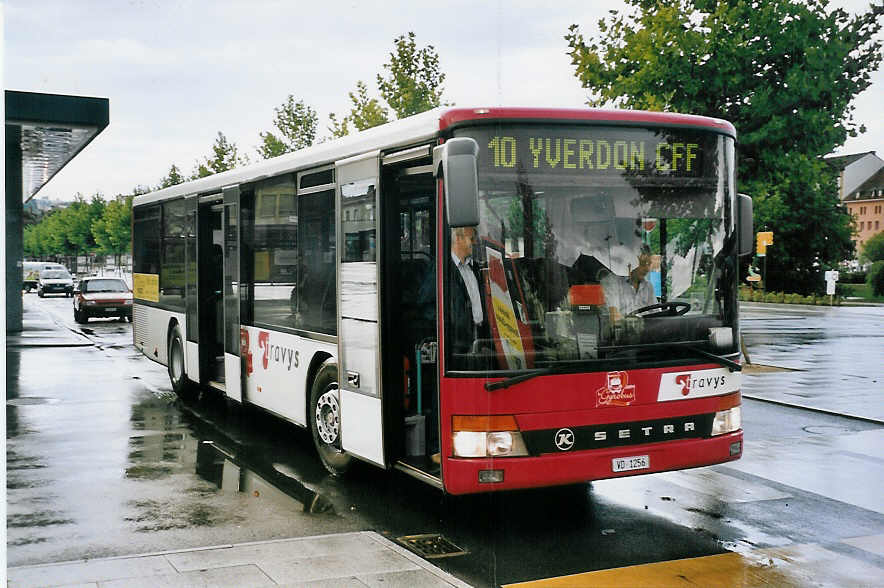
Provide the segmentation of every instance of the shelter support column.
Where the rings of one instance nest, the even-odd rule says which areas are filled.
[[[22,269],[23,251],[23,212],[21,126],[7,124],[5,133],[5,193],[6,197],[5,208],[5,247],[6,327],[7,333],[21,332],[22,328],[22,316],[23,312],[22,299],[23,277]]]

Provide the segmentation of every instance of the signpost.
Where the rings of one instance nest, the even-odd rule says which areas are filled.
[[[836,288],[836,284],[839,279],[839,272],[835,270],[826,271],[824,275],[826,283],[826,293],[830,298],[830,306],[834,303],[832,298],[835,293]]]

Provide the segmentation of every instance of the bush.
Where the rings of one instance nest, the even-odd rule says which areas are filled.
[[[763,302],[764,300],[764,295],[762,291],[760,290],[755,290],[752,295],[752,301],[755,302]]]
[[[784,303],[785,301],[785,294],[782,292],[778,292],[777,294],[776,292],[776,297],[775,302],[780,303]]]
[[[884,296],[884,260],[874,262],[868,272],[867,283],[871,291],[874,296]]]
[[[881,231],[866,241],[863,247],[860,257],[861,260],[875,262],[880,261],[884,261],[884,231]]]
[[[864,271],[859,271],[855,272],[839,272],[839,284],[862,284],[866,282],[867,277],[867,273]]]

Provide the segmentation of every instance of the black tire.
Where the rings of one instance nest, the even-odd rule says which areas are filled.
[[[338,384],[337,367],[331,360],[327,360],[320,368],[313,383],[308,417],[315,446],[322,462],[325,467],[332,475],[337,477],[345,474],[351,465],[353,458],[342,450],[340,442],[340,398]]]
[[[38,297],[42,298],[44,297],[44,293],[42,290],[38,289],[37,292]]]
[[[74,309],[74,315],[75,321],[80,324],[84,324],[88,323],[89,317],[85,310],[80,310]]]
[[[193,399],[198,391],[197,387],[187,378],[184,354],[183,339],[179,327],[176,325],[172,330],[169,336],[167,366],[169,376],[173,391],[181,398],[187,400]]]

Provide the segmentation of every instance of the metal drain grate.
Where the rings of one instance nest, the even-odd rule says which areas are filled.
[[[457,546],[440,534],[421,534],[399,537],[398,536],[397,541],[412,551],[427,559],[450,557],[465,555],[469,553]]]

